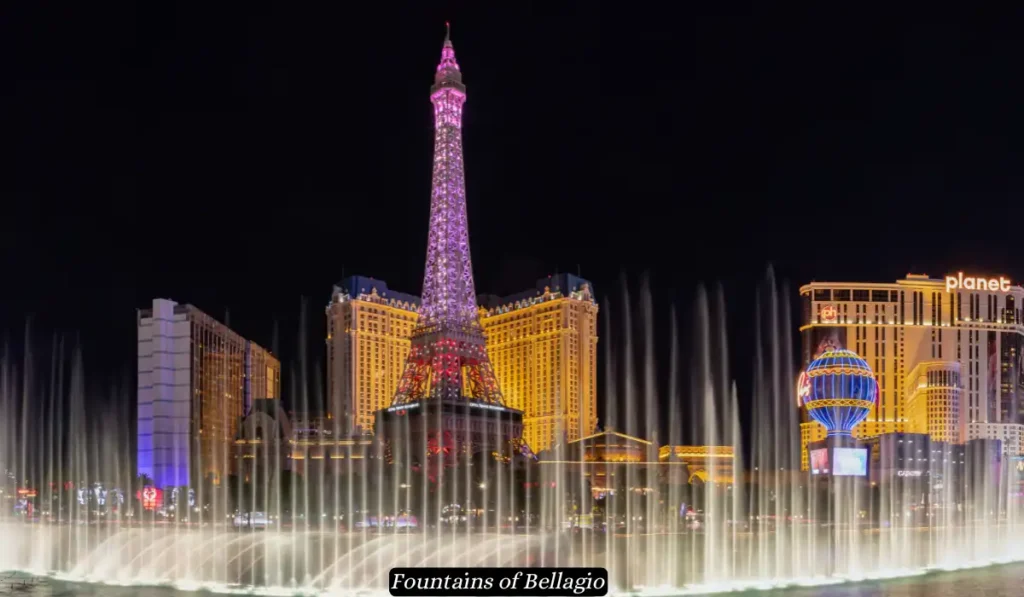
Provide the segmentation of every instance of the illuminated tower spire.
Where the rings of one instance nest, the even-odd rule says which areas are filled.
[[[523,411],[506,408],[488,356],[476,304],[468,234],[461,126],[466,92],[450,38],[446,35],[430,95],[435,117],[435,144],[427,254],[419,318],[413,331],[406,365],[391,406],[376,413],[375,431],[387,447],[388,454],[426,465],[428,478],[437,479],[436,474],[468,454],[530,454],[529,448],[522,443]]]
[[[430,95],[435,117],[435,142],[428,244],[420,313],[421,324],[473,325],[477,316],[468,234],[461,127],[463,105],[466,98],[465,88],[450,38],[446,36]]]
[[[430,95],[435,117],[435,142],[428,240],[421,304],[407,364],[393,403],[404,404],[426,398],[449,400],[467,399],[502,405],[502,396],[488,358],[476,303],[468,231],[461,127],[466,91],[450,37],[446,35]]]

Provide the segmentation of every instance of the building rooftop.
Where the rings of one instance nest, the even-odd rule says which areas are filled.
[[[141,324],[142,319],[150,319],[154,317],[154,308],[165,309],[170,309],[170,311],[162,311],[161,316],[166,317],[171,314],[176,315],[186,315],[194,319],[204,319],[243,341],[253,348],[263,351],[277,359],[272,351],[249,339],[234,328],[199,308],[189,303],[180,304],[170,299],[162,298],[153,299],[151,308],[137,309],[137,322]]]
[[[363,294],[370,294],[374,289],[379,296],[385,299],[391,299],[412,304],[418,307],[420,304],[420,297],[411,294],[395,291],[388,288],[386,282],[369,277],[361,276],[350,276],[345,278],[335,285],[335,288],[343,291],[353,298]]]
[[[580,290],[583,285],[588,285],[593,296],[594,287],[591,282],[578,276],[566,273],[546,276],[536,281],[535,288],[502,297],[488,294],[478,295],[477,300],[478,306],[490,309],[542,296],[546,289],[566,295]]]
[[[534,288],[506,296],[501,296],[490,294],[481,294],[476,297],[477,305],[486,309],[491,309],[539,297],[547,290],[565,295],[580,291],[584,284],[588,286],[592,296],[594,292],[593,284],[588,280],[572,274],[562,273],[545,277],[537,280]],[[422,303],[418,296],[389,289],[385,281],[359,275],[346,277],[335,285],[336,291],[341,291],[353,298],[370,294],[375,290],[378,296],[384,299],[390,299],[411,304],[417,307]]]

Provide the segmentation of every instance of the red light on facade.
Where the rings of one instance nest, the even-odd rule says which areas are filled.
[[[163,493],[161,489],[155,488],[151,486],[147,486],[137,492],[137,497],[142,503],[143,510],[154,510],[159,509],[162,504]]]
[[[805,399],[810,396],[810,392],[811,388],[810,379],[805,372],[802,371],[798,379],[797,388],[797,404],[798,408],[802,406]]]

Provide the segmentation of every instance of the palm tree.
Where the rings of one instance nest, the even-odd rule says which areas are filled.
[[[153,486],[154,482],[151,477],[141,472],[137,477],[135,481],[135,486],[132,488],[135,490],[140,490],[147,486]]]

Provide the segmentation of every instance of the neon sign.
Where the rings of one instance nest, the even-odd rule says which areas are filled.
[[[945,279],[946,291],[949,292],[960,289],[969,290],[1009,292],[1011,283],[1009,279],[1003,276],[996,278],[972,277],[965,277],[963,272],[958,272],[957,276],[947,275]]]
[[[137,496],[142,503],[143,509],[152,511],[160,508],[163,500],[163,490],[151,486],[147,486],[137,492]]]
[[[417,408],[421,405],[417,402],[405,404],[389,407],[386,412],[392,412],[409,410]]]
[[[826,304],[821,307],[819,319],[821,323],[835,323],[838,318],[838,311],[836,306],[831,304]]]
[[[919,477],[923,475],[923,471],[917,470],[897,470],[897,477]]]
[[[475,402],[469,402],[469,406],[476,408],[488,409],[489,410],[503,411],[508,410],[503,407],[498,406],[490,404]]]
[[[810,380],[805,371],[800,373],[797,384],[797,404],[798,408],[802,406],[804,400],[810,396],[811,387]]]

